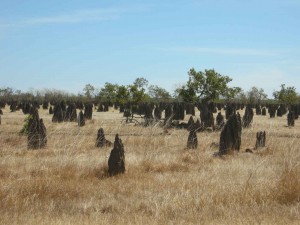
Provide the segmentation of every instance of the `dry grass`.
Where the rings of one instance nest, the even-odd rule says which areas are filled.
[[[292,128],[286,127],[286,118],[255,117],[251,128],[243,130],[242,139],[242,149],[240,153],[220,158],[211,157],[218,149],[219,133],[198,133],[199,146],[197,150],[192,151],[185,148],[188,134],[185,130],[170,130],[166,135],[160,127],[146,128],[135,126],[121,126],[121,114],[116,112],[102,113],[94,112],[92,121],[87,121],[86,127],[78,128],[75,123],[52,124],[48,112],[40,109],[40,115],[44,120],[47,128],[48,140],[47,148],[42,150],[28,151],[26,137],[18,135],[23,125],[24,115],[20,112],[10,113],[6,107],[0,127],[0,224],[110,224],[114,223],[131,224],[300,224],[300,124]],[[119,133],[125,146],[126,164],[126,173],[115,177],[109,177],[107,173],[107,161],[111,148],[95,149],[96,132],[100,127],[104,128],[107,139],[113,141],[115,133]],[[252,154],[244,152],[246,148],[253,148],[255,144],[255,133],[261,130],[267,130],[267,147]]]

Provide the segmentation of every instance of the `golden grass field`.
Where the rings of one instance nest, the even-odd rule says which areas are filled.
[[[79,128],[76,123],[53,124],[47,110],[40,109],[40,117],[44,119],[47,130],[48,139],[47,148],[39,150],[27,150],[27,137],[17,134],[23,127],[25,115],[20,112],[10,113],[6,106],[0,127],[0,224],[36,224],[40,225],[63,224],[174,224],[300,224],[300,121],[296,121],[293,128],[287,127],[286,115],[281,118],[271,119],[267,116],[254,116],[253,127],[242,130],[242,147],[240,153],[218,158],[211,156],[219,149],[216,145],[219,141],[220,132],[205,132],[197,134],[199,143],[197,150],[187,150],[186,145],[188,134],[186,130],[170,129],[166,135],[160,127],[145,127],[121,125],[122,114],[112,110],[106,113],[93,112],[93,120],[87,121],[85,127]],[[126,165],[126,173],[112,178],[107,175],[107,162],[111,148],[100,149],[95,147],[96,132],[102,126],[108,140],[113,141],[116,133],[119,133],[125,147]],[[259,150],[253,154],[245,153],[245,149],[255,147],[256,131],[267,130],[267,148]]]

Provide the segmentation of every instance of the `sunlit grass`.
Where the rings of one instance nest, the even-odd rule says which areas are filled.
[[[27,138],[18,134],[22,128],[25,116],[20,112],[10,113],[5,107],[0,131],[0,224],[112,224],[116,223],[129,224],[299,224],[300,218],[300,130],[297,122],[294,128],[286,128],[286,117],[271,119],[261,116],[255,116],[252,128],[243,130],[241,152],[221,158],[213,157],[213,153],[218,151],[219,133],[198,133],[198,150],[186,150],[188,131],[171,129],[166,133],[158,127],[121,126],[122,114],[115,112],[102,113],[94,112],[92,121],[87,121],[86,126],[78,128],[76,123],[67,123],[55,124],[51,122],[51,117],[46,110],[40,110],[40,115],[43,119],[47,128],[48,140],[47,148],[40,150],[27,150]],[[109,177],[107,173],[107,161],[111,148],[97,149],[95,145],[97,131],[100,127],[104,129],[107,140],[113,141],[117,132],[125,145],[126,173],[115,177]],[[255,147],[256,131],[267,131],[267,147],[254,152],[254,154],[245,153],[245,149]]]

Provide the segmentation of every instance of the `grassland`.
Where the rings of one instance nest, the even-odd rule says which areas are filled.
[[[27,150],[27,138],[18,134],[22,127],[25,116],[20,112],[10,113],[6,106],[0,127],[0,224],[36,224],[40,225],[65,224],[209,224],[300,224],[300,122],[296,121],[295,127],[291,128],[286,127],[286,117],[271,119],[269,117],[255,116],[252,127],[242,131],[242,147],[240,153],[220,158],[211,157],[218,150],[219,132],[208,132],[198,133],[199,149],[189,150],[185,149],[188,133],[184,130],[170,129],[167,134],[159,127],[121,126],[122,115],[112,110],[106,113],[93,112],[93,120],[87,121],[86,126],[79,128],[76,123],[67,123],[55,124],[51,122],[51,117],[46,110],[40,110],[40,116],[44,121],[47,128],[48,141],[47,148],[40,150]],[[118,132],[125,146],[126,166],[126,173],[115,177],[108,177],[107,172],[107,161],[111,148],[100,149],[95,147],[96,132],[100,127],[104,128],[107,139],[112,141]],[[259,150],[253,154],[245,153],[245,148],[254,148],[256,132],[262,130],[267,131],[267,148]]]

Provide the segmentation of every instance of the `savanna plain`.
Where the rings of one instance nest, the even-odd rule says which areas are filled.
[[[300,224],[300,122],[296,120],[294,128],[287,127],[286,115],[271,119],[267,116],[255,116],[251,127],[242,130],[242,143],[240,152],[222,157],[214,157],[213,153],[218,151],[220,132],[198,132],[198,148],[194,150],[186,149],[188,131],[181,129],[168,129],[167,133],[160,126],[146,127],[121,124],[122,114],[112,109],[107,113],[93,111],[93,119],[87,121],[84,127],[79,128],[75,122],[53,123],[47,110],[40,109],[39,113],[47,129],[47,146],[40,150],[27,150],[27,137],[19,134],[23,126],[25,117],[21,111],[10,113],[7,105],[0,126],[0,224],[36,224],[40,225],[65,224],[177,224]],[[126,173],[109,178],[107,161],[112,147],[95,148],[97,130],[101,127],[105,130],[106,139],[113,141],[117,132],[124,143],[126,162]],[[255,147],[257,131],[266,131],[267,137],[266,147],[247,154],[244,149]],[[240,111],[241,116],[245,113]],[[190,115],[185,118],[186,122]]]

